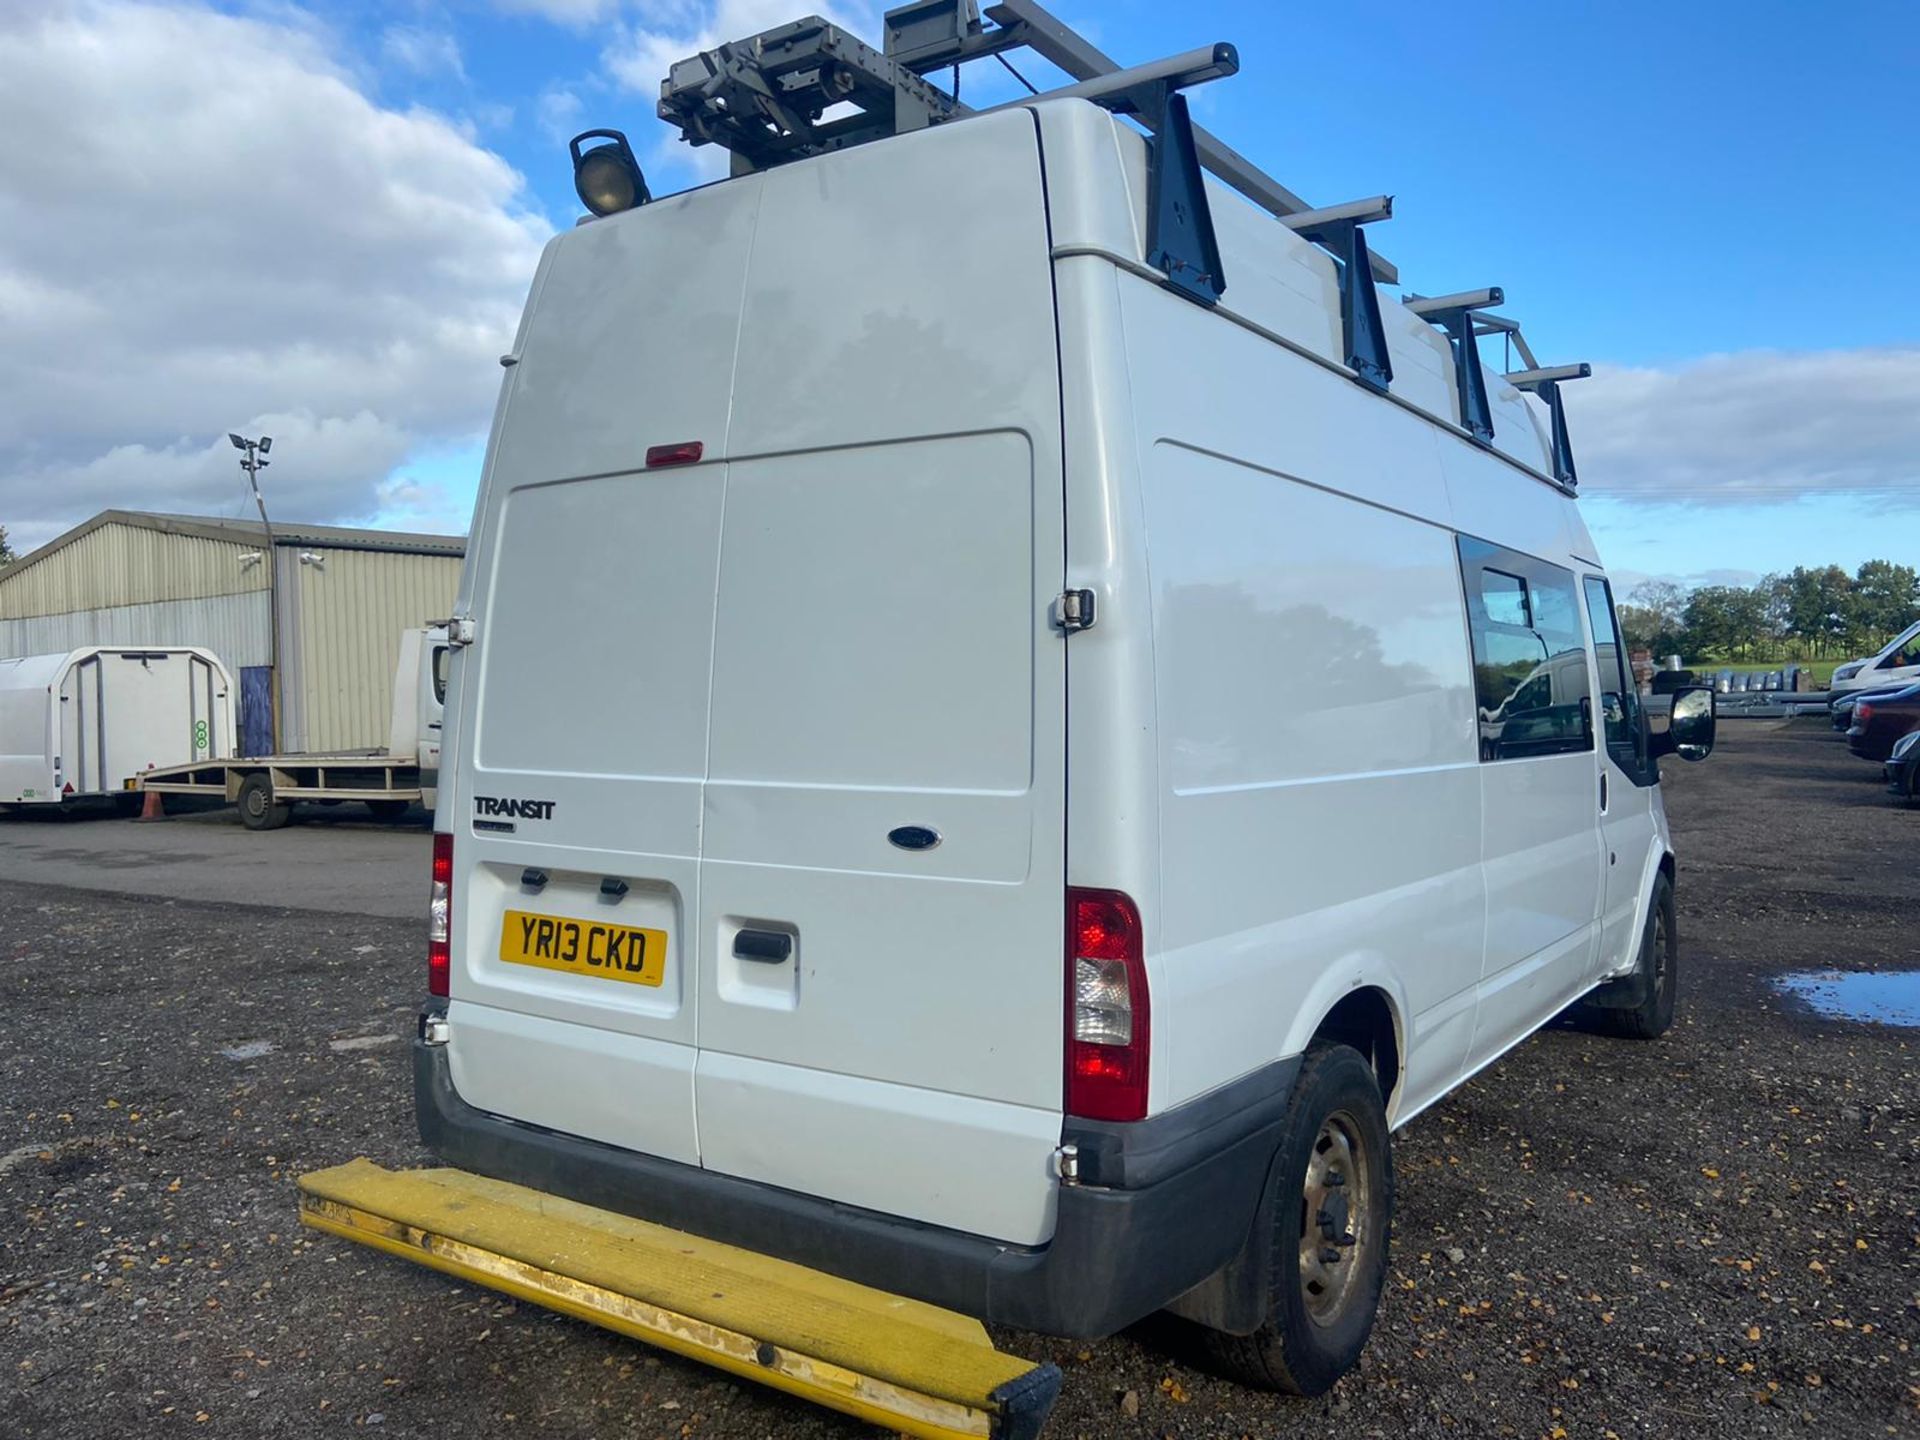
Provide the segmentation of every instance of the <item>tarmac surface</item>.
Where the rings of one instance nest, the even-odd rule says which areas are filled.
[[[209,809],[176,797],[168,801],[170,810],[184,812],[159,823],[132,823],[102,812],[66,814],[22,807],[0,818],[0,882],[60,886],[190,901],[286,905],[338,914],[360,914],[412,919],[422,915],[430,856],[430,815],[416,807],[397,823],[376,822],[362,804],[298,805],[294,823],[276,832],[248,832],[230,808]]]
[[[1823,1018],[1773,985],[1787,972],[1915,969],[1920,812],[1897,809],[1821,721],[1725,723],[1721,750],[1703,766],[1665,765],[1680,853],[1681,1019],[1666,1040],[1641,1046],[1554,1025],[1410,1125],[1396,1140],[1400,1205],[1385,1303],[1363,1366],[1320,1401],[1290,1400],[1241,1389],[1206,1372],[1180,1326],[1153,1321],[1093,1346],[1004,1333],[1005,1348],[1060,1363],[1067,1380],[1048,1437],[1515,1436],[1920,1436],[1920,1029]],[[0,1437],[414,1435],[847,1439],[875,1431],[608,1334],[298,1228],[293,1176],[363,1153],[389,1166],[423,1162],[412,1132],[406,1044],[422,980],[421,837],[332,824],[254,836],[209,820],[145,827],[108,821],[0,824]]]

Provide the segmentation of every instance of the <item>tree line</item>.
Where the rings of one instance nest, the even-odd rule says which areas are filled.
[[[10,545],[5,527],[0,525],[0,569],[11,563],[17,558]]]
[[[1637,586],[1618,609],[1622,632],[1631,647],[1650,649],[1658,658],[1677,653],[1692,661],[1771,661],[1787,659],[1842,659],[1876,650],[1920,616],[1920,570],[1884,560],[1869,560],[1850,575],[1842,566],[1796,567],[1790,572],[1765,576],[1752,586],[1710,585],[1688,590],[1670,582],[1650,581]]]

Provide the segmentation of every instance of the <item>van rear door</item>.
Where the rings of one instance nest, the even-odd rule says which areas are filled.
[[[452,829],[455,839],[449,1062],[454,1086],[467,1103],[499,1115],[689,1164],[699,1162],[693,1104],[699,853],[713,613],[725,465],[649,468],[650,446],[705,437],[714,462],[725,434],[740,294],[758,197],[752,185],[719,187],[571,231],[548,247],[508,372],[468,574],[479,641],[463,664]]]
[[[1031,115],[1017,111],[858,149],[767,173],[744,310],[723,524],[700,905],[703,960],[696,1091],[703,1163],[726,1173],[1021,1244],[1050,1237],[1062,1092],[1066,649],[1048,619],[1064,570],[1058,373],[1050,259],[1037,136]]]
[[[1051,1187],[1047,1161],[1060,1136],[1062,898],[1059,641],[1038,631],[1046,596],[1035,574],[1036,487],[1033,451],[1024,434],[995,433],[736,463],[730,470],[718,622],[701,911],[710,956],[699,1017],[698,1108],[706,1166],[914,1218],[1027,1242],[1045,1238]]]
[[[1064,569],[1059,384],[1049,245],[1036,124],[1010,111],[727,181],[581,227],[550,245],[512,360],[467,574],[477,632],[458,689],[450,1068],[462,1099],[492,1113],[824,1198],[1023,1244],[1050,1237],[1063,1084],[1065,651],[1048,618]],[[610,925],[638,932],[652,964],[639,979],[596,973]],[[699,463],[650,466],[650,448],[694,445]]]
[[[1060,1141],[1066,805],[1066,647],[1047,618],[1065,572],[1059,375],[1039,138],[1031,112],[1013,111],[769,171],[741,318],[718,600],[701,893],[701,1005],[696,1093],[707,1169],[1025,1245],[1052,1236],[1052,1153]]]

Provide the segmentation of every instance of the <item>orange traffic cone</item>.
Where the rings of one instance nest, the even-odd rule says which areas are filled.
[[[143,800],[141,812],[136,818],[136,823],[141,822],[160,821],[166,818],[164,810],[164,797],[159,793],[149,789],[143,791]]]

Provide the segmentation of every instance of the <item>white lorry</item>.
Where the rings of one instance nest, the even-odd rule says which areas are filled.
[[[417,803],[432,811],[436,803],[443,713],[446,694],[448,646],[445,628],[429,627],[404,631],[394,679],[389,747],[383,751],[241,757],[231,754],[153,770],[137,777],[138,788],[155,794],[222,798],[235,805],[243,825],[254,830],[276,830],[291,821],[296,803],[364,803],[378,819],[398,819]]]
[[[963,4],[892,11],[885,56],[809,19],[675,65],[659,111],[734,153],[731,179],[653,200],[624,146],[575,147],[577,188],[598,217],[549,242],[506,370],[460,595],[415,1098],[424,1141],[449,1163],[1028,1330],[1101,1336],[1166,1306],[1209,1327],[1238,1374],[1292,1392],[1320,1393],[1359,1357],[1385,1276],[1393,1187],[1387,1136],[1572,1004],[1620,1035],[1657,1037],[1672,1021],[1677,985],[1674,867],[1657,759],[1711,748],[1712,694],[1678,695],[1669,732],[1649,735],[1627,668],[1606,572],[1581,517],[1558,386],[1585,367],[1537,367],[1493,290],[1395,302],[1361,233],[1384,199],[1310,212],[1190,123],[1178,89],[1237,68],[1228,45],[1117,73],[1028,0],[996,4],[986,30]],[[969,113],[917,78],[1007,47],[1022,41],[1091,77],[1063,91]],[[1529,368],[1501,375],[1479,361],[1479,335],[1512,336]]]
[[[138,776],[155,767],[219,761],[233,754],[236,733],[233,681],[225,665],[210,651],[194,647],[133,647],[91,646],[69,652],[0,660],[0,805],[42,806],[110,798],[122,801]]]

